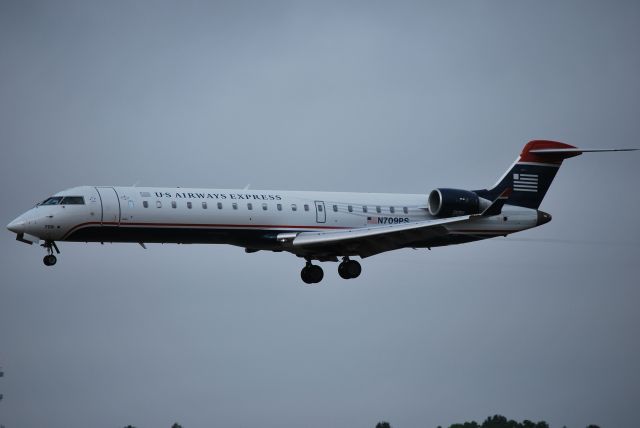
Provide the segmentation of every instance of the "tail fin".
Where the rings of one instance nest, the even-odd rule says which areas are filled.
[[[489,200],[494,200],[506,189],[510,187],[513,191],[508,200],[508,204],[537,209],[540,205],[556,174],[564,159],[580,155],[583,151],[573,146],[559,142],[543,140],[534,140],[525,145],[519,157],[491,189],[473,191],[480,196]]]

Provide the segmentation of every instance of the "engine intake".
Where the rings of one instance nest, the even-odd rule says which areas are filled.
[[[481,198],[473,192],[465,190],[444,188],[439,188],[432,191],[428,198],[428,209],[430,214],[437,217],[449,217],[454,216],[476,214],[480,212],[481,206]]]

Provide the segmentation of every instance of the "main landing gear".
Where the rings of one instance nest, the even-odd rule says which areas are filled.
[[[46,249],[48,254],[43,258],[43,263],[47,266],[52,266],[56,264],[57,260],[56,256],[53,253],[55,249],[56,254],[61,254],[57,246],[54,241],[47,241],[41,246]]]
[[[338,273],[341,278],[346,279],[350,279],[357,278],[360,274],[362,270],[360,263],[354,260],[350,260],[348,257],[344,257],[342,262],[338,265]],[[313,265],[310,260],[307,260],[305,267],[301,270],[301,279],[307,284],[315,284],[320,282],[323,278],[324,274],[322,268],[317,265]]]
[[[312,264],[308,259],[305,266],[301,272],[301,279],[307,284],[312,284],[319,283],[323,278],[324,274],[322,269],[320,266]]]
[[[342,262],[338,265],[338,273],[341,278],[346,279],[350,279],[357,278],[360,274],[362,270],[360,263],[354,260],[350,260],[348,257],[344,257]]]

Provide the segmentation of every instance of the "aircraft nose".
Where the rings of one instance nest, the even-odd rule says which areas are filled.
[[[18,234],[20,233],[24,233],[25,231],[25,224],[26,222],[19,217],[10,222],[7,226],[6,226],[8,230]]]
[[[545,212],[537,210],[537,222],[536,226],[539,226],[547,223],[552,220],[552,216],[551,215]]]

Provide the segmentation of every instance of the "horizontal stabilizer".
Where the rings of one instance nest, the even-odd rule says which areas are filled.
[[[634,148],[630,149],[590,149],[568,148],[559,148],[557,149],[537,149],[529,150],[529,153],[540,154],[540,155],[549,154],[549,155],[556,154],[573,154],[578,155],[583,153],[592,152],[610,152],[631,151],[635,151],[639,150]]]

